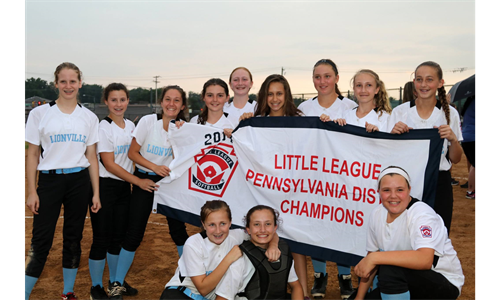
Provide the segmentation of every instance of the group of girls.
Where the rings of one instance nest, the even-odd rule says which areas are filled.
[[[144,116],[134,129],[134,124],[123,117],[130,99],[125,85],[114,83],[104,89],[103,100],[109,109],[109,115],[98,125],[94,114],[78,104],[77,93],[82,84],[81,71],[72,63],[63,63],[55,71],[55,85],[59,91],[59,99],[35,109],[30,113],[26,127],[26,140],[29,144],[27,163],[28,191],[27,205],[34,214],[32,243],[26,260],[25,295],[27,300],[43,268],[51,245],[60,208],[64,203],[63,265],[64,287],[62,299],[76,299],[73,289],[81,253],[80,244],[87,207],[90,207],[93,232],[93,242],[89,258],[89,270],[92,280],[91,299],[122,299],[122,295],[136,295],[138,291],[125,282],[125,278],[144,235],[158,181],[170,174],[168,166],[174,155],[167,134],[170,121],[178,121],[176,126],[183,126],[187,104],[186,94],[179,86],[169,86],[163,89],[160,102],[162,113]],[[262,84],[256,101],[250,100],[248,95],[253,83],[251,72],[243,67],[235,68],[229,78],[229,85],[234,93],[233,99],[229,102],[229,87],[222,79],[212,78],[204,84],[201,97],[206,104],[202,113],[189,122],[220,128],[229,136],[240,120],[256,116],[317,116],[323,121],[333,121],[340,125],[347,124],[364,127],[370,132],[378,131],[402,134],[412,129],[437,127],[444,144],[434,211],[444,220],[445,227],[449,231],[453,201],[449,171],[452,163],[457,163],[461,156],[459,119],[456,110],[448,106],[440,65],[427,61],[415,69],[415,82],[416,99],[391,110],[384,84],[375,72],[365,69],[359,71],[351,79],[357,103],[342,96],[338,88],[339,74],[335,62],[323,58],[313,66],[313,80],[318,96],[304,102],[297,108],[294,104],[290,86],[285,77],[276,74],[268,76]],[[162,295],[162,299],[179,299],[180,295],[194,299],[221,297],[232,300],[234,291],[243,292],[255,271],[247,259],[230,267],[243,254],[236,246],[249,237],[229,230],[231,217],[229,208],[220,208],[221,203],[211,201],[217,208],[202,207],[202,222],[205,234],[188,237],[183,221],[167,218],[170,234],[176,245],[180,259],[178,269]],[[262,229],[270,239],[265,243],[258,242],[262,235],[251,233],[253,226],[270,225],[260,217],[258,223],[251,218],[256,212],[249,213],[246,226],[251,243],[266,251],[270,261],[287,254],[279,246],[275,234],[277,219],[273,209],[259,209],[273,215],[271,229]],[[308,298],[306,257],[291,250],[293,268],[286,280],[292,288],[292,299]],[[315,279],[311,293],[316,299],[325,297],[327,281],[326,262],[320,258],[312,258]],[[338,263],[338,278],[342,298],[347,298],[353,293],[350,266]],[[104,291],[102,279],[106,260],[109,270],[108,294]],[[219,260],[202,261],[215,254],[221,255]],[[214,246],[226,243],[224,250]],[[163,151],[147,151],[156,147]],[[37,170],[40,174],[36,188]],[[228,284],[220,285],[226,279]]]

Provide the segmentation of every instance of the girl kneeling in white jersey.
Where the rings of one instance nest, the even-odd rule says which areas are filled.
[[[160,299],[194,299],[198,300],[209,299],[216,299],[215,290],[221,286],[221,280],[232,263],[242,256],[239,246],[244,240],[248,240],[248,235],[241,229],[230,230],[231,222],[231,212],[227,203],[221,200],[206,201],[201,209],[200,216],[204,231],[189,237],[185,244],[183,254],[178,262],[178,266],[173,277],[166,285]],[[281,254],[277,247],[278,239],[277,234],[266,253],[267,257],[273,261],[277,260]]]
[[[381,203],[371,214],[368,222],[367,241],[367,254],[354,269],[361,281],[357,292],[356,299],[379,297],[386,299],[456,299],[459,295],[464,282],[464,278],[460,262],[448,236],[446,228],[442,219],[432,208],[425,203],[410,196],[411,188],[411,182],[408,173],[401,168],[392,166],[383,170],[378,179],[378,186]],[[378,288],[366,295],[367,290],[378,271]]]
[[[304,299],[302,288],[295,271],[291,252],[287,244],[284,240],[279,240],[279,248],[281,252],[280,258],[275,262],[269,262],[264,256],[264,252],[269,248],[270,243],[277,234],[279,213],[274,209],[268,206],[262,205],[257,205],[249,210],[245,218],[246,229],[251,239],[243,243],[240,247],[244,253],[243,257],[231,265],[219,288],[216,289],[217,299],[283,299],[287,298],[296,299]],[[287,295],[287,284],[291,289],[291,295]]]

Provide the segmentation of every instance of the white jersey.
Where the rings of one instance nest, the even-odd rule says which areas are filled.
[[[224,113],[218,121],[214,124],[207,122],[203,125],[209,126],[220,129],[224,129],[226,128],[233,129],[236,127],[235,124],[230,121],[228,117],[229,115],[226,113]],[[190,123],[198,124],[198,121],[199,115],[195,116],[190,120]]]
[[[414,100],[412,100],[395,107],[392,112],[388,122],[388,132],[392,131],[396,123],[400,121],[404,123],[409,127],[415,129],[426,129],[447,124],[445,114],[441,108],[441,104],[438,100],[431,115],[428,119],[422,119],[419,115]],[[463,141],[462,133],[460,127],[460,118],[456,109],[450,106],[450,126],[459,141]],[[446,171],[451,168],[452,164],[446,157],[450,143],[446,140],[443,144],[439,169],[441,171]]]
[[[147,160],[157,165],[163,165],[168,166],[173,159],[173,153],[171,144],[168,139],[167,132],[163,127],[163,122],[161,114],[151,114],[142,117],[132,135],[136,140],[137,143],[141,146],[140,153]],[[154,172],[147,168],[138,164],[137,167],[146,172]]]
[[[130,173],[133,173],[133,162],[127,157],[132,139],[132,134],[135,128],[134,122],[124,118],[125,123],[125,127],[121,128],[107,116],[99,123],[99,141],[97,147],[99,155],[104,152],[114,152],[114,162]],[[108,171],[106,169],[102,163],[102,161],[99,156],[99,176],[105,178],[111,178],[122,181],[124,180]]]
[[[448,239],[447,230],[441,217],[435,213],[433,209],[424,202],[417,200],[411,207],[407,209],[391,223],[387,223],[387,209],[381,204],[374,209],[369,217],[367,237],[367,252],[386,251],[416,250],[422,248],[433,248],[435,256],[439,257],[436,265],[433,265],[431,269],[447,278],[449,282],[456,286],[460,291],[464,283],[464,277],[460,262],[449,238]]]
[[[178,266],[174,275],[165,287],[172,286],[184,286],[188,288],[193,292],[199,294],[198,290],[190,278],[191,277],[210,274],[220,263],[231,249],[236,245],[240,245],[244,241],[250,239],[243,229],[235,229],[230,231],[227,237],[219,246],[213,243],[206,237],[201,234],[196,234],[189,237],[186,241],[183,249],[183,253],[178,262]],[[212,300],[216,298],[215,290],[220,286],[224,278],[224,276],[215,289],[206,295],[205,298]]]
[[[224,105],[224,112],[228,114],[227,118],[233,125],[237,126],[239,122],[239,119],[243,113],[248,113],[250,112],[255,114],[255,109],[257,102],[258,101],[248,100],[243,108],[239,109],[234,106],[233,102],[229,102]]]
[[[244,252],[242,257],[241,257],[231,265],[223,279],[221,280],[220,285],[216,288],[215,293],[220,296],[228,300],[238,299],[242,300],[247,298],[245,297],[235,296],[239,293],[244,292],[246,287],[250,281],[256,270],[252,263],[248,257]],[[298,276],[296,274],[293,259],[292,261],[292,266],[291,266],[287,282],[289,283],[294,282],[298,280]]]
[[[39,162],[36,170],[48,170],[79,167],[87,168],[90,164],[85,155],[87,147],[98,142],[98,118],[94,113],[79,104],[75,108],[71,114],[67,114],[60,111],[55,101],[39,106],[30,111],[26,125],[25,140],[34,145],[41,146]]]
[[[329,116],[331,120],[342,118],[342,113],[346,110],[348,110],[358,106],[358,104],[352,100],[342,96],[339,96],[330,107],[326,108],[320,105],[317,97],[312,98],[305,101],[301,103],[297,108],[302,111],[305,116],[321,116],[323,113]]]
[[[390,132],[387,127],[388,121],[390,114],[385,111],[382,111],[382,115],[374,110],[371,110],[367,115],[362,118],[358,118],[356,114],[357,110],[357,106],[356,108],[344,111],[342,118],[346,120],[347,124],[353,125],[365,128],[367,123],[377,126],[380,132]]]

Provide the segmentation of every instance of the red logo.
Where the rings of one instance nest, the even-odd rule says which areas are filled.
[[[425,226],[421,226],[420,229],[421,233],[423,238],[432,238],[432,228],[429,226],[423,225]]]
[[[220,143],[215,145],[202,149],[200,154],[199,154],[194,157],[195,163],[189,170],[189,189],[202,193],[218,197],[222,197],[238,164],[232,144]]]

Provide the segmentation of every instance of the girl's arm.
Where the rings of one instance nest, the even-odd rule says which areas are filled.
[[[355,300],[361,300],[365,298],[366,294],[370,287],[377,272],[375,271],[377,268],[372,273],[369,278],[360,278],[360,280],[356,295]]]
[[[170,174],[170,170],[167,166],[161,165],[160,166],[153,163],[143,157],[140,153],[141,146],[139,145],[134,137],[132,140],[129,151],[128,156],[132,161],[151,170],[158,175],[165,177],[169,175]]]
[[[289,282],[290,287],[292,292],[291,295],[291,299],[294,300],[300,300],[304,299],[304,295],[303,292],[302,287],[298,280],[297,281],[291,282]]]
[[[142,189],[149,192],[157,191],[158,185],[153,181],[149,179],[145,178],[146,179],[141,179],[125,170],[119,165],[115,163],[114,158],[114,152],[101,152],[100,154],[101,160],[103,164],[107,171],[128,182],[140,187]]]
[[[409,127],[404,123],[400,121],[395,124],[390,133],[395,134],[401,134],[407,132],[409,132],[409,129],[413,129]]]
[[[96,147],[96,143],[93,144],[86,147],[85,155],[90,164],[89,169],[90,178],[93,192],[91,211],[97,213],[101,207],[99,195],[99,167],[97,158]]]
[[[27,154],[26,171],[27,181],[28,195],[26,204],[33,214],[38,214],[38,209],[40,204],[38,195],[36,190],[37,168],[39,163],[40,147],[36,145],[29,143],[28,148]]]
[[[202,275],[190,277],[192,281],[201,295],[205,296],[209,293],[215,288],[222,278],[232,263],[242,256],[242,253],[238,245],[235,245],[214,270],[208,275]]]
[[[380,265],[388,265],[397,266],[409,269],[420,270],[427,270],[431,269],[434,258],[434,249],[430,248],[422,248],[415,250],[393,251],[371,252],[357,264],[354,270],[358,277],[369,278],[372,274],[375,268]]]
[[[280,257],[281,256],[281,252],[278,247],[279,238],[278,234],[275,233],[272,240],[270,242],[268,248],[265,253],[265,254],[268,259],[268,261],[273,262],[277,261]]]
[[[455,164],[459,162],[460,162],[462,155],[463,150],[455,134],[449,125],[442,125],[438,127],[438,131],[440,135],[441,138],[443,138],[447,139],[450,143],[449,148],[448,146],[449,152],[449,158],[451,162]]]

